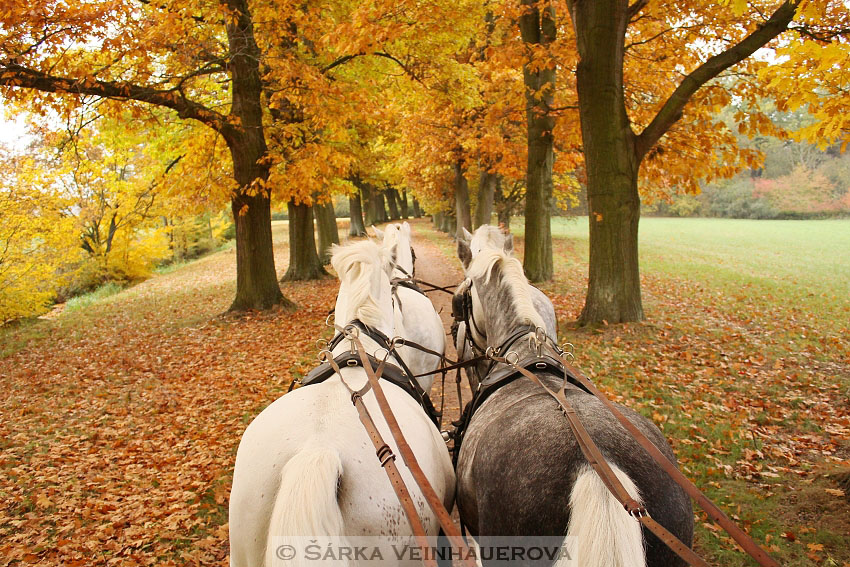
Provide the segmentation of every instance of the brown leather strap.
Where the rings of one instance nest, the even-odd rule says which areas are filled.
[[[645,507],[634,499],[624,487],[581,422],[576,412],[565,396],[563,388],[559,390],[552,390],[540,381],[538,377],[523,367],[512,364],[515,369],[541,387],[559,403],[573,432],[583,454],[610,492],[624,507],[627,512],[641,522],[672,550],[690,565],[701,567],[709,567],[709,564],[695,553],[673,534],[650,517]],[[510,364],[503,358],[496,360]]]
[[[470,567],[478,566],[459,530],[452,520],[449,513],[437,495],[420,466],[410,447],[401,432],[400,427],[391,409],[376,375],[368,361],[367,354],[358,337],[351,337],[362,360],[364,369],[379,406],[405,463],[419,486],[426,500],[438,519],[443,531],[453,547],[458,550],[464,563]]]
[[[680,471],[639,429],[621,413],[584,374],[574,367],[547,341],[546,345],[558,361],[564,365],[565,370],[577,380],[604,404],[625,428],[648,453],[659,466],[696,501],[709,517],[724,529],[740,546],[746,552],[764,567],[780,567],[774,559],[731,520]]]
[[[376,450],[376,455],[388,478],[401,504],[420,549],[427,550],[430,546],[425,530],[409,492],[395,463],[395,456],[391,449],[381,436],[362,399],[362,395],[371,389],[371,381],[358,391],[353,390],[345,381],[337,364],[331,356],[326,356],[327,360],[339,377],[341,382],[351,392],[351,401],[356,408],[360,419]],[[435,560],[429,553],[423,553],[423,561],[427,567],[438,567]],[[371,371],[371,365],[364,363],[366,368]]]

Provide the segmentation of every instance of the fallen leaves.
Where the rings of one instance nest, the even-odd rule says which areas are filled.
[[[210,256],[174,272],[153,279],[82,312],[39,323],[50,331],[16,354],[0,361],[0,385],[5,393],[0,402],[0,496],[0,565],[23,563],[41,565],[224,565],[227,555],[226,509],[236,445],[251,418],[285,391],[293,372],[302,372],[314,363],[314,340],[324,332],[323,321],[339,287],[334,279],[284,286],[284,293],[301,306],[296,313],[274,311],[238,316],[219,316],[232,301],[236,255],[229,251]],[[278,254],[277,266],[287,266],[285,254]]]

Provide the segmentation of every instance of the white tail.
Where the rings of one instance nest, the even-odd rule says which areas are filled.
[[[572,561],[571,566],[592,567],[646,567],[641,527],[640,523],[626,512],[624,508],[610,492],[594,470],[589,466],[585,466],[579,473],[570,498],[571,513],[568,529],[569,556]],[[636,500],[640,501],[640,494],[634,483],[621,469],[610,463],[609,464],[628,493]]]
[[[291,558],[280,558],[277,550],[288,545],[295,549],[304,549],[303,543],[309,538],[325,538],[332,535],[338,541],[344,537],[344,521],[337,500],[337,486],[343,471],[338,451],[328,447],[302,449],[284,465],[270,520],[265,558],[265,567],[270,567],[279,564],[289,567],[310,566],[315,567],[315,561],[308,561],[302,552]],[[349,562],[345,561],[334,564],[342,566]]]

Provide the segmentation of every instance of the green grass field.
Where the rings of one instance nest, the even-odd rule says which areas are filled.
[[[724,284],[737,281],[763,282],[788,287],[802,287],[812,293],[834,295],[843,299],[850,296],[850,220],[794,221],[759,221],[732,219],[694,218],[665,218],[645,217],[640,220],[639,240],[642,269],[662,272],[681,277],[697,278],[708,283]],[[554,218],[552,225],[553,236],[565,238],[582,243],[578,248],[586,260],[588,235],[587,217],[573,219]]]

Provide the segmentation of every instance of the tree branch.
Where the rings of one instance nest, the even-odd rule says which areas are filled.
[[[684,108],[695,92],[707,82],[719,75],[723,71],[747,58],[764,45],[787,29],[795,14],[800,0],[785,0],[766,22],[738,43],[717,55],[710,58],[687,76],[683,80],[670,96],[650,123],[635,140],[635,150],[638,160],[642,159],[675,122],[680,119]]]
[[[132,100],[169,108],[177,112],[181,118],[198,120],[218,132],[223,132],[227,126],[225,116],[198,103],[188,100],[182,92],[177,89],[160,90],[133,84],[99,80],[92,77],[78,78],[60,77],[24,67],[13,62],[0,63],[0,86],[28,88],[51,93],[88,95],[117,100]]]

